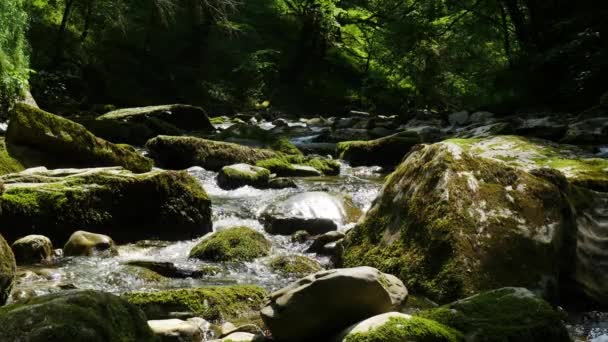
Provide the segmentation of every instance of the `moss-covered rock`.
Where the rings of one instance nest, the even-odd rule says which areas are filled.
[[[242,163],[254,165],[261,160],[278,157],[278,153],[271,150],[254,148],[244,146],[232,143],[221,142],[191,137],[182,137],[160,136],[148,141],[146,145],[152,157],[160,167],[175,169],[184,169],[193,166],[200,166],[209,170],[218,171],[225,166]]]
[[[231,126],[216,136],[214,139],[224,141],[237,141],[248,140],[253,142],[257,145],[283,153],[287,154],[300,155],[301,153],[299,149],[284,136],[263,129],[255,125],[245,124],[236,124]]]
[[[30,341],[34,342],[51,341],[97,342],[108,341],[123,341],[127,342],[152,341],[156,340],[145,319],[144,315],[139,309],[120,298],[110,294],[93,291],[67,291],[33,298],[0,308],[0,341]]]
[[[281,255],[273,258],[269,261],[269,265],[272,270],[281,274],[293,276],[298,278],[303,277],[309,274],[321,271],[323,269],[319,262],[305,256],[299,255]]]
[[[281,177],[296,177],[317,176],[322,174],[329,175],[338,175],[341,167],[339,162],[334,160],[317,156],[280,155],[276,157],[263,160],[257,162],[256,165],[267,169]],[[311,170],[302,169],[301,166],[309,167],[313,168],[312,173]]]
[[[50,261],[53,256],[53,246],[51,241],[48,237],[40,235],[29,235],[15,241],[11,246],[18,264],[22,265],[27,264],[33,264]]]
[[[14,255],[10,247],[2,235],[0,235],[0,305],[4,305],[9,297],[11,291],[13,287],[16,269],[16,264]]]
[[[126,265],[151,271],[163,277],[170,278],[201,278],[201,277],[215,274],[219,272],[219,267],[211,265],[207,265],[195,270],[182,268],[177,266],[173,263],[169,262],[154,261],[148,260],[132,260],[125,263]]]
[[[17,172],[24,170],[22,163],[10,156],[7,150],[5,141],[4,137],[0,137],[0,175]]]
[[[352,166],[371,166],[376,165],[388,167],[393,167],[399,164],[412,147],[422,142],[420,137],[417,133],[408,131],[370,141],[349,141],[337,143],[337,154],[339,158],[347,161]]]
[[[507,286],[522,286],[538,289],[548,295],[555,295],[558,281],[560,249],[564,232],[569,226],[569,206],[558,184],[553,183],[548,176],[537,176],[523,170],[511,167],[503,162],[468,152],[464,144],[449,141],[420,147],[413,151],[387,180],[372,207],[361,222],[346,236],[344,261],[346,266],[369,265],[400,277],[411,290],[440,302],[445,302],[470,295],[481,290]]]
[[[214,129],[203,108],[180,104],[166,105],[120,109],[109,112],[93,120],[88,120],[81,122],[94,133],[99,136],[114,142],[142,145],[148,140],[159,135],[179,135],[185,132],[210,132]]]
[[[250,261],[256,258],[268,255],[270,250],[271,244],[262,234],[248,227],[235,227],[224,229],[209,235],[205,238],[191,250],[189,257],[210,261]]]
[[[207,320],[218,321],[236,318],[260,309],[267,292],[262,287],[246,285],[237,286],[217,286],[168,290],[156,292],[132,292],[122,295],[126,300],[142,309],[149,319],[162,319],[169,318],[171,312],[190,312],[193,316],[198,316]]]
[[[23,104],[18,104],[13,111],[6,135],[8,153],[27,167],[46,166],[55,168],[66,167],[121,166],[134,172],[148,172],[152,166],[152,160],[143,156],[130,146],[126,145],[115,145],[95,136],[81,125],[66,119]]]
[[[464,334],[466,341],[476,342],[487,341],[518,342],[549,341],[566,342],[571,340],[562,321],[563,315],[554,310],[549,304],[529,291],[523,288],[503,288],[497,290],[489,291],[464,299],[455,302],[439,308],[423,311],[418,314],[422,317],[434,320],[457,330]]]
[[[223,189],[230,190],[245,186],[250,186],[258,188],[267,188],[270,177],[270,171],[264,168],[253,166],[246,164],[236,164],[234,165],[226,166],[221,169],[218,174],[217,179],[218,186]]]
[[[185,172],[163,171],[155,171],[143,174],[134,174],[120,168],[74,169],[47,170],[42,167],[0,177],[5,186],[5,190],[0,196],[0,226],[5,227],[2,232],[11,240],[29,234],[42,232],[57,244],[65,243],[76,227],[85,227],[89,232],[110,234],[117,242],[133,241],[149,238],[158,238],[170,240],[195,238],[211,231],[211,203],[205,191],[195,179]]]
[[[333,342],[401,342],[405,341],[434,342],[452,342],[463,341],[463,336],[457,331],[434,321],[418,317],[413,317],[408,315],[395,312],[391,312],[369,318],[350,327],[333,340]]]

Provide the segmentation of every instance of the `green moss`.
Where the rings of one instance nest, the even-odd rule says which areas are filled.
[[[0,305],[4,305],[9,296],[14,284],[14,280],[16,268],[16,263],[14,255],[10,247],[2,235],[0,235]]]
[[[307,257],[299,255],[281,255],[283,256],[278,256],[271,259],[269,265],[272,270],[287,275],[292,275],[299,278],[322,270],[323,269],[318,262]]]
[[[191,312],[197,316],[213,321],[226,320],[239,317],[259,309],[262,304],[267,293],[262,287],[245,285],[237,286],[219,286],[168,290],[156,292],[133,292],[124,294],[123,297],[129,302],[141,308],[147,315],[149,319],[159,319],[166,318],[166,314],[170,312]]]
[[[420,312],[419,316],[437,321],[460,331],[467,337],[467,341],[481,341],[530,342],[543,340],[554,341],[570,341],[567,331],[561,321],[564,317],[553,309],[549,304],[522,288],[505,288],[497,290],[490,291],[438,308]]]
[[[338,175],[341,167],[339,162],[330,159],[308,156],[282,155],[277,157],[263,160],[257,162],[255,166],[263,167],[280,176],[289,176],[293,174],[294,170],[294,164],[309,166],[314,168],[326,175]]]
[[[194,247],[191,251],[189,257],[194,258],[211,261],[250,261],[259,257],[268,255],[270,250],[271,244],[262,234],[248,227],[235,227],[219,231],[206,238]]]
[[[245,164],[236,164],[238,165],[227,166],[221,169],[217,177],[217,183],[221,188],[231,190],[247,185],[259,188],[266,188],[271,175],[269,170]]]
[[[400,342],[405,341],[428,342],[454,342],[463,340],[462,335],[458,332],[437,322],[423,318],[413,317],[408,319],[397,317],[391,317],[385,324],[368,332],[354,333],[347,336],[342,342]]]
[[[42,165],[55,168],[70,167],[121,166],[135,172],[148,172],[153,166],[152,160],[141,155],[131,148],[115,145],[95,136],[79,124],[63,118],[23,104],[17,104],[13,112],[6,136],[7,147],[10,154],[28,168]]]
[[[36,173],[4,175],[0,180],[6,184],[6,190],[0,196],[0,225],[11,228],[5,229],[4,234],[11,239],[42,231],[56,243],[63,244],[73,232],[74,227],[85,227],[92,232],[101,232],[109,235],[117,241],[132,241],[144,238],[163,237],[168,239],[191,238],[200,234],[202,227],[211,227],[211,214],[210,201],[205,191],[196,180],[185,172],[170,172],[158,171],[137,175],[124,170],[109,169],[67,171],[58,174],[43,171]],[[166,230],[167,225],[171,225],[174,229]]]
[[[210,118],[210,122],[215,125],[223,124],[226,123],[230,122],[230,119],[228,117],[224,116],[219,116],[217,117],[212,117]]]
[[[34,342],[55,341],[155,341],[156,338],[148,326],[144,315],[139,309],[116,296],[105,293],[93,291],[64,291],[58,293],[36,297],[0,308],[0,339],[4,341],[30,341]]]
[[[339,158],[347,161],[353,166],[366,166],[377,165],[391,167],[397,166],[414,145],[418,144],[422,141],[417,134],[412,132],[403,132],[391,136],[369,141],[348,141],[338,143],[336,148]]]
[[[242,163],[255,165],[258,161],[277,157],[278,153],[271,150],[253,148],[231,143],[221,142],[191,137],[181,137],[159,136],[148,141],[146,146],[159,166],[172,169],[184,169],[195,165],[200,166],[208,170],[219,171],[222,167]]]
[[[4,138],[0,138],[0,175],[17,172],[24,170],[23,166],[20,162],[9,155],[6,146]]]

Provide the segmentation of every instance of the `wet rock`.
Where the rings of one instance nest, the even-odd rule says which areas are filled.
[[[292,234],[291,239],[292,242],[303,243],[311,239],[312,237],[312,235],[306,231],[304,230],[299,230]]]
[[[487,112],[481,111],[479,112],[474,112],[474,113],[470,115],[469,122],[475,124],[489,124],[494,118],[494,114],[490,112]]]
[[[267,304],[261,311],[262,318],[275,339],[281,341],[309,341],[322,340],[363,319],[397,309],[403,304],[407,297],[407,290],[401,281],[390,275],[384,274],[375,269],[368,267],[358,267],[360,268],[340,269],[320,272],[301,279],[282,289],[270,295]]]
[[[457,331],[437,322],[396,312],[390,312],[366,319],[349,327],[331,341],[336,342],[345,342],[362,340],[367,341],[425,341],[448,342],[456,342],[462,340],[462,335]]]
[[[340,159],[346,160],[352,166],[371,166],[375,165],[384,166],[395,166],[399,164],[403,158],[410,150],[413,146],[421,142],[420,136],[414,132],[403,132],[391,136],[369,141],[352,141],[342,142],[337,145],[337,153]]]
[[[380,268],[390,266],[391,271],[404,276],[408,288],[439,302],[446,302],[492,288],[514,285],[532,288],[550,298],[557,296],[558,281],[563,279],[559,260],[574,260],[569,251],[575,246],[561,247],[566,235],[575,224],[572,220],[576,215],[571,210],[571,202],[588,207],[589,192],[581,187],[598,188],[608,178],[605,172],[598,171],[608,167],[608,161],[590,159],[566,146],[557,146],[548,142],[508,136],[475,140],[455,139],[432,145],[422,146],[411,153],[391,176],[366,216],[345,239],[344,265],[348,266],[369,265]],[[520,272],[503,272],[517,268]],[[578,185],[582,188],[571,188],[569,184]],[[576,213],[585,212],[580,207]]]
[[[311,143],[305,142],[307,143],[301,143],[296,145],[304,154],[308,155],[308,154],[331,155],[335,154],[336,147],[336,143],[314,142],[309,142]]]
[[[314,239],[312,245],[307,249],[306,253],[316,253],[320,254],[327,255],[328,249],[331,250],[331,249],[326,247],[327,245],[338,241],[344,238],[345,234],[341,232],[336,231],[332,231],[324,234]]]
[[[456,132],[456,136],[466,138],[481,138],[494,136],[499,135],[511,134],[515,131],[512,126],[509,122],[497,122],[479,126],[475,125],[464,128]]]
[[[555,141],[559,141],[567,131],[568,127],[563,121],[566,121],[555,116],[546,116],[543,117],[519,120],[518,125],[515,129],[515,133],[519,135],[541,138]]]
[[[269,181],[267,187],[271,189],[279,189],[292,188],[296,188],[298,187],[296,183],[292,179],[280,177],[278,178],[274,178]]]
[[[219,262],[233,261],[251,261],[256,258],[268,255],[272,244],[260,233],[248,227],[234,227],[221,230],[207,236],[191,250],[189,257],[203,260]]]
[[[147,322],[153,332],[160,340],[160,342],[199,342],[207,340],[206,331],[209,331],[209,322],[205,321],[204,319],[195,317],[187,320],[174,319],[160,320],[151,320]]]
[[[125,264],[130,266],[134,266],[147,269],[152,271],[164,277],[171,278],[199,278],[209,274],[201,270],[191,270],[179,268],[174,264],[170,262],[151,261],[143,260],[134,260],[132,261],[125,262]]]
[[[21,265],[28,264],[33,264],[52,261],[53,255],[53,247],[50,239],[41,235],[29,235],[15,241],[11,247],[14,253],[17,263]]]
[[[301,156],[284,156],[258,161],[255,165],[268,169],[272,173],[280,177],[314,177],[323,175],[338,175],[340,171],[341,167],[340,163],[332,159],[314,155],[306,156]]]
[[[311,166],[292,164],[292,170],[291,170],[289,175],[293,177],[318,177],[324,175],[320,171]]]
[[[12,227],[4,232],[6,237],[13,240],[27,234],[42,232],[57,244],[64,244],[73,232],[75,227],[86,227],[87,231],[108,234],[118,242],[133,241],[154,238],[170,240],[182,240],[197,237],[211,230],[211,202],[198,181],[186,172],[162,171],[154,171],[143,174],[134,174],[120,168],[68,169],[48,170],[43,167],[0,177],[0,181],[4,183],[5,191],[0,194],[0,227]]]
[[[298,194],[271,205],[265,209],[261,215],[261,219],[264,224],[264,228],[269,234],[286,235],[290,235],[299,230],[304,230],[311,234],[322,234],[333,230],[337,230],[338,225],[349,223],[357,220],[360,212],[351,201],[322,192],[308,192],[306,193]]]
[[[120,298],[111,294],[88,290],[84,291],[76,290],[71,290],[33,298],[0,308],[0,341],[99,341],[101,336],[108,341],[154,341],[154,335],[147,324],[143,313],[134,306]]]
[[[528,290],[523,288],[502,288],[482,293],[435,309],[424,311],[418,314],[422,317],[436,321],[459,331],[464,335],[466,341],[476,342],[485,341],[505,341],[530,342],[546,340],[551,341],[571,341],[567,331],[562,321],[563,315],[556,311],[545,301]]]
[[[250,333],[244,332],[236,332],[217,340],[212,340],[212,342],[214,341],[227,342],[252,342],[257,340],[255,335]]]
[[[14,285],[16,269],[16,264],[14,255],[10,247],[2,235],[0,235],[0,305],[4,305],[8,298]]]
[[[224,338],[230,335],[238,332],[247,333],[255,335],[263,335],[261,328],[254,324],[247,324],[239,326],[238,327],[229,322],[227,322],[221,325],[221,333],[220,338]]]
[[[203,108],[180,104],[172,104],[156,106],[119,109],[105,114],[95,119],[81,122],[94,133],[110,141],[120,143],[127,143],[141,146],[148,140],[159,135],[180,135],[186,132],[212,132],[214,128]]]
[[[317,261],[301,255],[282,255],[274,257],[269,261],[269,265],[272,270],[277,273],[280,273],[287,276],[293,276],[299,278],[323,270],[323,267]]]
[[[233,142],[250,141],[251,146],[261,147],[288,154],[301,154],[297,147],[287,139],[287,136],[293,136],[292,132],[287,132],[291,130],[288,126],[280,128],[276,128],[272,131],[265,130],[256,125],[246,124],[238,124],[230,127],[213,138],[216,140],[228,141]]]
[[[243,317],[259,309],[267,293],[263,288],[251,285],[238,285],[234,286],[209,286],[198,288],[192,288],[176,289],[153,292],[130,292],[123,295],[126,300],[141,308],[149,319],[162,319],[171,318],[174,313],[189,313],[190,317],[200,317],[206,320],[215,321]],[[189,315],[180,315],[185,318]]]
[[[114,256],[118,254],[114,241],[109,236],[82,231],[78,231],[73,233],[63,248],[65,256]]]
[[[158,166],[171,169],[184,169],[194,166],[199,166],[208,170],[217,171],[226,166],[243,163],[253,165],[257,162],[264,159],[277,158],[277,153],[271,150],[252,148],[236,144],[208,140],[199,138],[189,137],[180,137],[160,136],[150,140],[146,143],[146,147],[150,152],[151,157],[155,160]]]
[[[470,119],[469,114],[467,111],[462,111],[460,112],[456,112],[449,115],[448,118],[450,125],[455,126],[462,126],[468,123]]]
[[[230,190],[245,186],[250,186],[258,188],[267,188],[270,176],[270,171],[266,169],[246,164],[237,164],[223,167],[218,174],[217,178],[218,186],[226,190]]]
[[[569,126],[562,140],[563,143],[586,145],[595,145],[608,144],[608,117],[597,117],[576,122],[570,125]]]
[[[88,131],[81,125],[66,119],[23,104],[18,104],[13,112],[6,136],[7,147],[10,154],[18,160],[26,167],[46,166],[55,168],[62,167],[86,167],[109,166],[121,166],[134,172],[146,172],[151,170],[153,164],[151,160],[143,156],[132,147],[125,145],[115,145],[97,137]]]

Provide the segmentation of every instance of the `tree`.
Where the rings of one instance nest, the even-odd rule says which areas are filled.
[[[25,0],[14,0],[10,1],[0,1],[0,113],[5,113],[14,100],[22,95],[23,88],[27,86],[27,82],[29,74],[28,45],[25,38],[28,22],[28,17],[25,5]]]

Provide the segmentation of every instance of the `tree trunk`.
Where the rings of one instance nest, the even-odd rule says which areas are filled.
[[[74,0],[66,0],[65,6],[57,38],[55,56],[53,64],[57,64],[60,61],[63,48],[64,37],[67,26],[72,9],[74,4]]]

